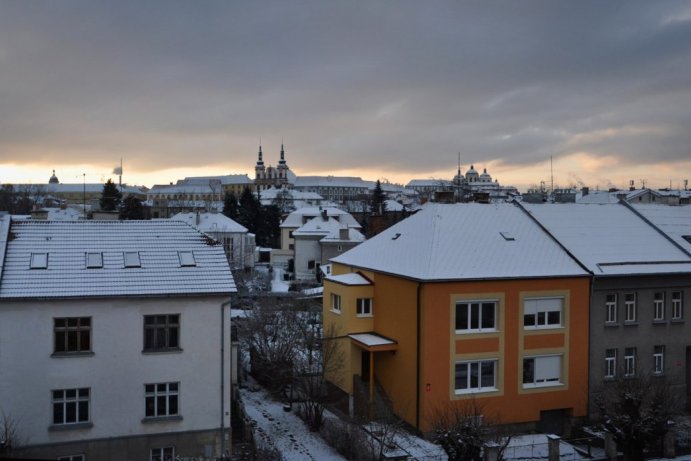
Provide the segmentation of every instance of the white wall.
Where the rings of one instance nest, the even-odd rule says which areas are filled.
[[[308,261],[313,260],[317,263],[321,263],[321,250],[319,240],[324,236],[318,236],[313,238],[305,237],[301,237],[295,238],[295,273],[296,279],[309,279],[315,277],[315,269],[308,269]]]
[[[211,297],[123,299],[56,301],[5,302],[0,305],[0,405],[6,414],[19,421],[21,434],[30,445],[66,441],[145,434],[211,429],[220,427],[221,303],[228,298],[215,296]],[[51,390],[87,387],[91,390],[90,408],[92,427],[84,429],[49,431],[52,421]],[[53,317],[85,317],[92,318],[92,357],[53,357]],[[180,352],[143,354],[143,316],[151,314],[180,314]],[[179,421],[142,423],[145,413],[144,383],[180,382],[179,413],[183,419]],[[223,324],[225,339],[225,391],[229,393],[230,320]],[[229,415],[230,401],[225,397],[225,410]],[[229,306],[222,318],[229,319]],[[225,426],[229,427],[230,417],[225,416]]]

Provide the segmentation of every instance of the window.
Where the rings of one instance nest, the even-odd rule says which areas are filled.
[[[473,332],[496,331],[497,301],[473,301],[471,302],[460,302],[456,304],[456,311],[455,328],[457,332]]]
[[[75,455],[61,456],[57,458],[57,461],[85,461],[85,455],[81,454],[77,455]]]
[[[357,298],[356,313],[359,316],[372,316],[372,298]]]
[[[103,264],[102,253],[98,252],[87,252],[86,255],[86,268],[102,268]]]
[[[48,253],[31,253],[30,268],[32,269],[47,269],[48,259]]]
[[[179,314],[170,314],[166,315],[150,315],[144,316],[144,351],[159,351],[164,350],[179,349],[179,329],[180,325],[179,318]]]
[[[148,418],[154,418],[174,416],[178,416],[179,383],[175,382],[171,383],[145,384],[145,416]]]
[[[561,316],[562,318],[562,310],[563,298],[540,298],[538,299],[526,299],[524,302],[524,328],[550,328],[562,326]]]
[[[140,257],[139,252],[124,252],[124,265],[126,268],[133,267],[141,267]]]
[[[196,266],[196,262],[192,251],[180,251],[178,252],[180,264],[183,267],[187,267]]]
[[[341,304],[340,306],[341,299],[340,295],[334,294],[332,292],[331,297],[331,310],[335,312],[340,313],[341,309]]]
[[[65,425],[83,423],[89,422],[89,412],[90,388],[73,389],[52,390],[53,425]]]
[[[607,349],[605,355],[605,378],[616,378],[617,358],[617,349]]]
[[[54,318],[54,353],[58,354],[65,353],[91,352],[91,317],[71,317],[69,318]]]
[[[523,388],[549,386],[560,384],[561,368],[561,356],[557,355],[553,356],[546,356],[525,358],[523,361]]]
[[[173,461],[175,458],[175,452],[174,447],[166,447],[162,448],[155,448],[151,449],[150,461]]]
[[[496,360],[484,360],[482,361],[469,361],[459,362],[455,364],[455,394],[496,391]]]
[[[606,323],[617,323],[617,294],[607,294],[605,300],[606,317],[605,318]]]
[[[631,377],[635,376],[636,370],[636,348],[631,347],[625,349],[624,362],[624,377]]]
[[[635,293],[628,293],[624,295],[625,297],[624,303],[625,307],[625,322],[637,322],[637,314],[636,297]]]
[[[660,375],[664,374],[664,366],[665,346],[660,345],[654,346],[653,361],[653,373],[656,375]]]
[[[315,269],[315,260],[309,260],[308,263],[308,269],[311,270]]]
[[[665,316],[664,292],[654,292],[654,298],[653,303],[654,315],[653,319],[656,321],[664,320]]]
[[[671,298],[672,300],[672,320],[681,320],[683,317],[683,299],[681,291],[672,292]]]

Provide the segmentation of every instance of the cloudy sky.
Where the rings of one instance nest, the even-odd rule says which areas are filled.
[[[260,138],[267,163],[276,164],[283,139],[289,166],[298,174],[359,175],[366,179],[380,178],[404,183],[413,178],[450,178],[456,171],[459,151],[462,169],[485,168],[502,183],[523,187],[549,180],[552,155],[555,184],[626,187],[630,179],[650,187],[678,187],[691,177],[691,3],[684,1],[287,1],[45,1],[1,0],[0,5],[0,182],[46,182],[53,168],[62,182],[103,181],[123,158],[125,181],[132,184],[166,183],[188,175],[252,173]]]

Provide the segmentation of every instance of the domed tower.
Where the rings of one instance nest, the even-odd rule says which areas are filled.
[[[492,180],[491,176],[487,173],[487,169],[485,167],[483,171],[483,172],[480,176],[480,182],[486,183],[490,183],[493,181]]]
[[[280,154],[280,158],[277,166],[278,174],[278,178],[281,186],[287,182],[289,168],[286,162],[285,157],[284,145],[282,142]]]
[[[255,180],[260,180],[264,179],[265,175],[265,166],[263,161],[263,157],[261,144],[259,145],[258,158],[255,167]]]
[[[49,180],[49,184],[59,184],[59,181],[55,174],[55,170],[52,170],[52,175]]]
[[[473,165],[471,165],[469,170],[466,172],[465,177],[467,182],[477,182],[479,178],[479,173],[475,170]]]

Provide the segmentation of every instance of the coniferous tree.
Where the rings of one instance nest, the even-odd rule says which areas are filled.
[[[376,214],[383,214],[386,210],[386,202],[385,204],[386,196],[382,189],[380,180],[377,180],[372,196],[370,204],[370,212]]]
[[[111,179],[107,179],[109,180],[104,184],[101,197],[99,202],[101,210],[106,211],[115,211],[118,209],[122,199],[122,194],[118,189],[117,185],[113,183]]]
[[[261,235],[261,239],[263,243],[263,246],[274,248],[278,248],[280,245],[280,233],[281,211],[279,207],[275,205],[270,205],[261,207],[261,223],[260,230],[257,235]]]
[[[143,206],[141,201],[135,197],[129,194],[123,201],[122,206],[120,212],[120,220],[140,220],[144,219],[144,211]]]
[[[238,220],[239,209],[238,206],[238,201],[235,195],[231,191],[230,193],[226,193],[224,199],[224,203],[223,214],[227,217],[236,221]]]
[[[260,202],[254,195],[249,188],[245,188],[240,198],[237,222],[247,228],[249,232],[257,234],[257,226],[259,222],[260,208]]]

